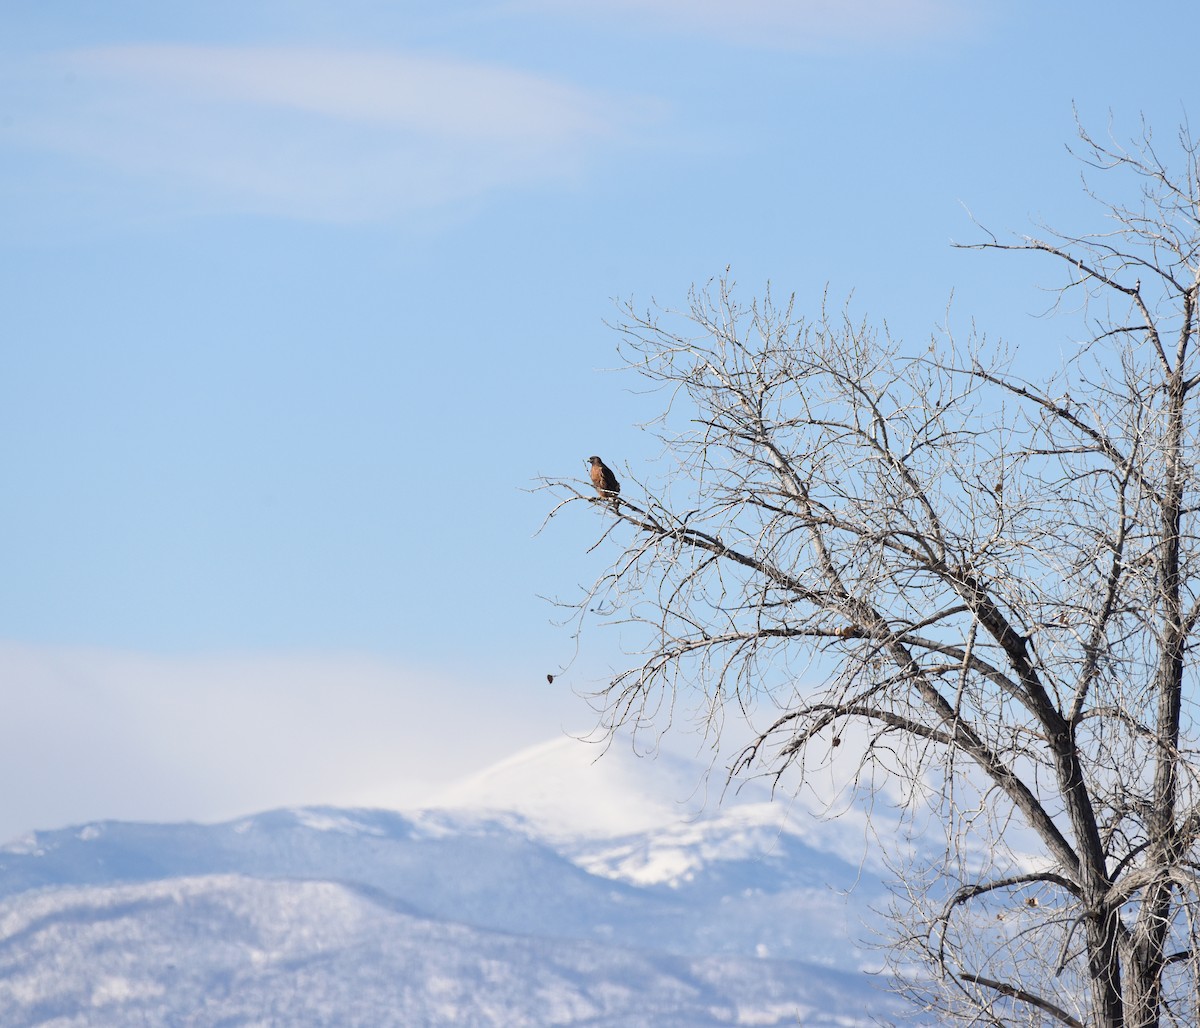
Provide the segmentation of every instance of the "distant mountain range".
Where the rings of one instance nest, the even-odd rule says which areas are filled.
[[[821,846],[822,825],[790,817],[759,788],[704,802],[704,766],[676,758],[640,759],[618,746],[596,761],[596,748],[564,739],[528,750],[446,792],[435,807],[406,813],[321,807],[281,810],[218,825],[102,823],[31,835],[0,850],[0,1023],[6,1026],[259,1025],[465,1026],[572,1025],[652,1026],[767,1025],[843,1026],[914,1019],[869,971],[879,960],[857,942],[883,893],[879,878],[840,856],[844,839]]]

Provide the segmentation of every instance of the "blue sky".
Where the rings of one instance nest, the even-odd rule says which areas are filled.
[[[1010,341],[1031,376],[1055,362],[1072,326],[1038,317],[1053,267],[952,248],[980,237],[966,210],[996,232],[1025,231],[1038,221],[1087,231],[1097,224],[1065,146],[1074,138],[1073,105],[1093,132],[1136,135],[1142,113],[1166,141],[1192,105],[1196,8],[1181,2],[1150,6],[877,0],[849,3],[766,0],[476,0],[472,2],[215,2],[191,5],[117,1],[7,4],[0,41],[0,466],[3,470],[0,672],[10,713],[0,720],[0,771],[22,794],[0,818],[0,835],[94,817],[222,817],[277,803],[404,796],[590,719],[571,687],[587,688],[620,660],[616,638],[589,632],[572,667],[553,687],[544,678],[576,656],[541,595],[567,595],[599,570],[592,520],[574,512],[534,537],[549,501],[531,490],[538,475],[583,474],[583,458],[597,451],[621,473],[658,452],[639,424],[656,413],[655,401],[615,367],[614,297],[682,305],[688,288],[729,268],[747,297],[771,283],[813,311],[826,287],[919,349],[946,318]]]

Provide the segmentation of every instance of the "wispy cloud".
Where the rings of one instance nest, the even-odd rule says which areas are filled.
[[[909,45],[917,41],[946,38],[962,31],[977,18],[968,6],[951,0],[741,0],[736,4],[723,0],[515,0],[520,6],[570,15],[619,19],[621,24],[648,27],[674,34],[704,34],[728,42],[780,49],[817,50],[856,44]]]
[[[0,723],[0,771],[10,794],[0,817],[0,844],[23,831],[99,819],[214,820],[278,806],[312,803],[409,803],[522,747],[557,736],[575,704],[572,696],[541,692],[537,703],[520,704],[512,681],[467,682],[441,672],[346,655],[157,656],[108,650],[36,648],[0,642],[0,681],[5,682],[5,717]]]
[[[579,173],[601,143],[619,137],[628,129],[636,107],[559,81],[502,66],[426,56],[289,47],[216,47],[155,45],[90,49],[50,55],[8,74],[13,106],[0,140],[30,150],[49,151],[142,180],[160,188],[197,191],[224,205],[265,212],[337,220],[383,217],[475,196],[510,185],[550,180]]]

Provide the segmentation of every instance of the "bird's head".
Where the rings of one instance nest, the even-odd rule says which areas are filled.
[[[596,466],[602,464],[602,461],[600,457],[594,455],[585,459],[585,463],[586,463],[592,466]]]

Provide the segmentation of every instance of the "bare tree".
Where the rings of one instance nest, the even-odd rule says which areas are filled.
[[[847,732],[862,739],[857,781],[869,789],[882,773],[906,784],[946,829],[945,858],[932,869],[904,865],[895,920],[898,965],[919,956],[924,972],[908,977],[909,993],[927,1008],[982,1024],[1146,1025],[1200,1023],[1195,920],[1200,903],[1195,695],[1200,553],[1195,527],[1200,501],[1200,414],[1196,311],[1200,280],[1200,146],[1184,131],[1175,168],[1159,158],[1148,132],[1129,150],[1082,133],[1078,155],[1092,173],[1137,186],[1133,201],[1101,204],[1106,222],[1098,233],[986,240],[977,248],[1045,254],[1066,273],[1056,306],[1079,313],[1087,331],[1058,376],[1046,383],[1021,381],[1009,360],[980,340],[937,339],[927,352],[911,355],[884,333],[827,308],[810,320],[769,296],[743,305],[726,280],[694,292],[685,311],[622,309],[621,350],[627,364],[667,392],[659,432],[669,470],[651,483],[627,471],[619,505],[603,502],[569,479],[548,482],[565,504],[590,503],[612,564],[577,605],[579,617],[619,622],[645,646],[599,695],[606,729],[639,724],[686,705],[721,730],[723,716],[776,709],[741,757],[740,769],[802,775],[828,760]]]

